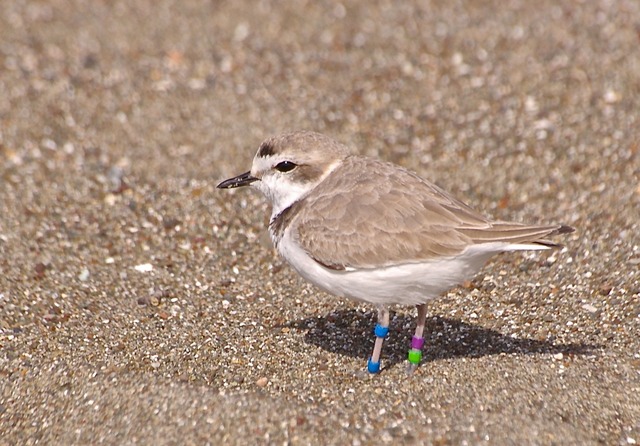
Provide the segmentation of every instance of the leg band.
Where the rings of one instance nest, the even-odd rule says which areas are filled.
[[[425,341],[424,338],[414,336],[412,337],[411,348],[413,349],[422,350],[423,346]]]
[[[386,327],[379,324],[376,324],[374,331],[375,336],[380,338],[384,338],[388,335],[389,329],[389,327]]]
[[[422,349],[425,341],[423,337],[412,336],[411,348],[408,353],[408,361],[412,364],[417,366],[420,363],[422,355]]]
[[[417,349],[413,348],[409,350],[408,355],[408,361],[412,364],[417,366],[420,363],[422,355],[422,351]]]
[[[368,361],[368,365],[367,365],[369,373],[370,373],[374,374],[379,372],[380,370],[380,362],[373,362],[371,358]]]

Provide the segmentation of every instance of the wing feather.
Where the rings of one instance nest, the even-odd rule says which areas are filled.
[[[541,238],[563,231],[561,226],[526,226],[518,223],[492,222],[438,187],[403,168],[371,158],[353,156],[348,158],[295,207],[295,212],[287,218],[297,228],[292,235],[304,250],[319,263],[332,269],[359,269],[422,262],[443,256],[454,256],[470,245],[494,242],[517,243],[537,243],[546,246],[554,246]]]

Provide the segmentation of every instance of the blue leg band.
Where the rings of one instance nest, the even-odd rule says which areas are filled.
[[[379,324],[376,324],[374,331],[375,336],[380,338],[384,338],[388,335],[389,329],[389,327],[386,327]]]
[[[380,362],[372,362],[371,357],[368,361],[368,371],[373,374],[378,373],[379,373],[380,369]]]

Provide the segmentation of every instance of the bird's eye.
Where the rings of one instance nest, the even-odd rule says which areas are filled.
[[[290,161],[282,161],[275,166],[275,169],[279,171],[280,172],[288,172],[296,168],[297,166],[298,165]]]

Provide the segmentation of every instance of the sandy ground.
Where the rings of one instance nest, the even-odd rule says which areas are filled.
[[[382,2],[80,1],[4,1],[0,6],[0,444],[430,444],[589,444],[630,445],[640,443],[640,3],[636,1],[556,1]],[[407,377],[404,360],[416,317],[414,308],[395,308],[382,374],[369,377],[364,368],[373,343],[374,308],[328,296],[302,281],[275,254],[266,235],[268,204],[254,192],[215,190],[218,181],[247,170],[259,142],[271,134],[302,128],[325,132],[359,151],[410,167],[494,218],[531,222],[562,222],[578,229],[565,239],[566,250],[552,254],[513,254],[494,259],[477,278],[430,305],[425,360],[416,374]]]

